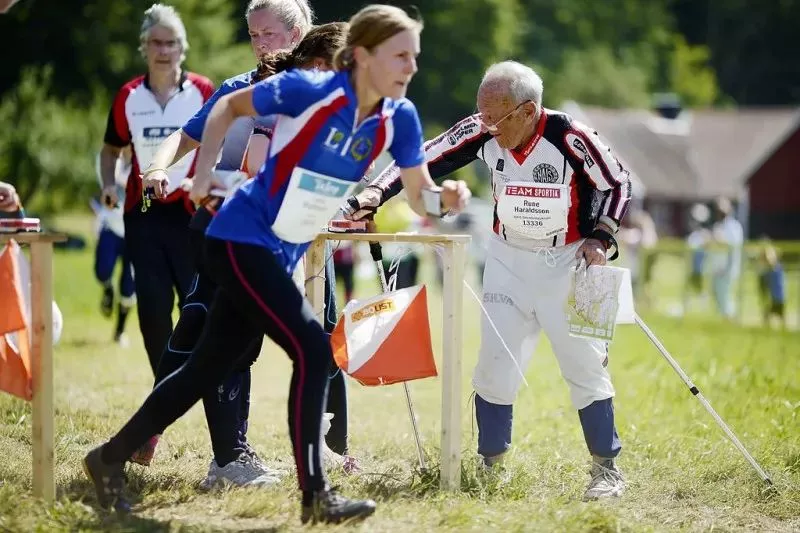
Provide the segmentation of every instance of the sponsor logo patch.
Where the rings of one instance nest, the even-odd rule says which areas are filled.
[[[508,295],[501,293],[483,293],[483,303],[496,303],[511,306],[515,305],[513,299]]]
[[[476,132],[479,128],[479,125],[473,122],[469,122],[460,126],[454,131],[447,135],[448,142],[451,146],[455,146],[461,139]]]
[[[540,183],[556,183],[559,179],[558,171],[553,165],[546,163],[541,163],[533,169],[533,180]]]
[[[154,138],[165,138],[167,137],[179,129],[181,129],[177,126],[162,126],[160,127],[147,127],[143,128],[143,137],[147,139]]]
[[[351,155],[355,160],[360,162],[365,158],[371,153],[373,144],[369,138],[365,137],[358,137],[352,144],[350,150]]]
[[[384,299],[364,307],[365,308],[360,309],[352,314],[351,318],[354,323],[372,316],[378,314],[390,311],[395,309],[394,301],[389,299]]]
[[[577,157],[582,158],[586,164],[588,168],[594,167],[595,162],[589,153],[589,151],[582,139],[573,134],[568,134],[566,139],[571,152]]]

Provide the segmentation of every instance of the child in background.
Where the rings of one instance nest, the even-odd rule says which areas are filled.
[[[761,270],[759,274],[759,285],[765,326],[771,326],[772,316],[777,316],[779,324],[784,329],[786,325],[785,316],[785,274],[782,265],[779,260],[775,248],[770,245],[766,245],[762,252],[761,258]]]

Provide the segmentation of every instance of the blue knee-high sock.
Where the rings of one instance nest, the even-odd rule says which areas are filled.
[[[496,404],[491,403],[483,399],[477,392],[475,396],[476,418],[478,429],[478,454],[484,457],[491,457],[502,454],[510,448],[513,416],[513,406]]]
[[[614,418],[614,411],[612,399],[599,400],[578,411],[581,424],[587,446],[591,454],[599,457],[610,458],[616,457],[620,453],[622,446],[615,427]]]

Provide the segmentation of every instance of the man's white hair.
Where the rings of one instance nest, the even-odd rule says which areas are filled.
[[[181,48],[181,63],[185,58],[186,52],[189,48],[185,27],[180,16],[173,6],[162,4],[154,4],[145,11],[140,33],[140,45],[139,50],[145,57],[145,51],[151,30],[156,26],[162,26],[171,30],[174,34]]]
[[[314,14],[307,0],[250,0],[245,13],[246,19],[252,13],[259,10],[267,9],[281,21],[288,30],[296,27],[300,29],[300,37],[303,38],[313,26],[313,22]]]
[[[509,93],[516,104],[531,100],[541,106],[543,90],[543,82],[540,76],[530,67],[514,61],[503,61],[492,65],[487,69],[481,82],[481,87],[488,84],[507,83]]]

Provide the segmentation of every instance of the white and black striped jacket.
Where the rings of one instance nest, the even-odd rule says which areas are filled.
[[[493,230],[498,236],[514,244],[528,248],[566,245],[591,235],[601,217],[609,217],[616,226],[626,213],[631,197],[629,173],[600,139],[597,133],[566,114],[544,108],[536,133],[522,150],[507,150],[500,147],[492,135],[483,131],[477,115],[467,117],[442,134],[425,143],[425,154],[431,176],[435,179],[442,178],[477,159],[482,160],[490,170],[495,203]],[[570,200],[567,231],[543,242],[531,239],[505,228],[497,216],[497,188],[510,181],[529,181],[535,183],[557,183],[569,186]],[[382,203],[402,190],[399,168],[393,163],[369,184],[383,190]]]

